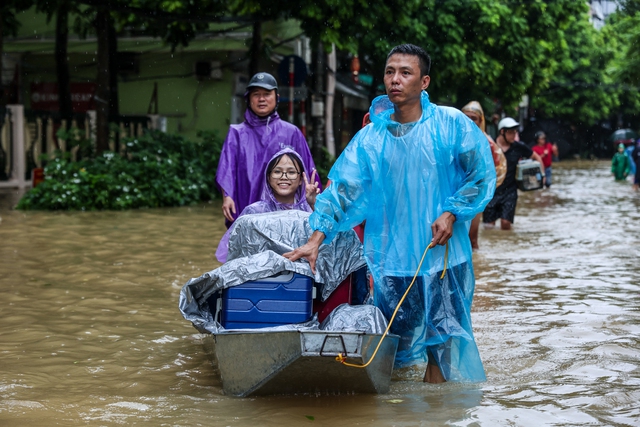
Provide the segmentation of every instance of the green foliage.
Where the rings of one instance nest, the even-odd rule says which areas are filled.
[[[3,0],[0,4],[0,20],[2,20],[1,26],[2,32],[2,36],[16,36],[21,25],[15,14],[28,9],[33,5],[33,0]],[[0,47],[0,53],[1,51],[1,45]]]
[[[566,48],[555,52],[552,58],[558,64],[556,72],[549,83],[549,89],[540,93],[535,100],[534,106],[546,116],[569,120],[574,123],[589,126],[601,119],[608,117],[619,105],[619,92],[614,85],[615,79],[608,67],[614,56],[614,50],[606,41],[606,31],[598,31],[585,19],[574,21],[565,32]]]
[[[95,155],[95,148],[93,142],[86,137],[86,133],[82,130],[74,127],[68,129],[60,128],[56,134],[57,138],[66,141],[68,152],[77,147],[79,157],[85,159],[93,158]],[[60,153],[57,155],[69,158],[68,153]]]
[[[87,158],[74,162],[61,153],[47,164],[45,171],[45,181],[25,194],[18,204],[18,209],[77,210],[124,209],[148,207],[183,206],[209,200],[215,197],[215,175],[223,140],[211,132],[200,132],[200,142],[192,142],[181,137],[155,131],[148,132],[142,137],[125,140],[126,154],[122,155],[112,152],[104,152],[94,158]]]
[[[429,89],[432,98],[438,102],[462,105],[471,99],[498,98],[507,107],[514,107],[524,94],[533,94],[546,87],[559,65],[553,59],[553,52],[567,49],[565,29],[576,19],[586,20],[586,3],[572,0],[514,2],[491,2],[483,0],[424,0],[407,20],[390,26],[378,26],[362,35],[360,46],[361,56],[369,62],[370,69],[381,74],[387,53],[392,46],[401,43],[412,43],[424,47],[432,58],[431,85]]]
[[[618,0],[618,4],[623,15],[632,16],[640,11],[640,0]]]
[[[614,51],[616,53],[611,65],[611,70],[619,82],[635,85],[640,85],[640,9],[632,12],[614,14],[609,21],[608,25],[604,27],[607,43],[616,48]],[[640,0],[637,5],[640,7]]]
[[[95,21],[97,11],[102,8],[109,10],[118,32],[124,31],[159,37],[174,48],[180,45],[186,46],[200,32],[207,30],[211,22],[234,22],[229,17],[230,13],[227,0],[78,0],[4,0],[0,9],[4,23],[4,34],[15,34],[20,24],[15,19],[15,13],[35,6],[37,11],[46,14],[48,22],[60,12],[70,14],[71,29],[83,39],[91,33],[95,34]]]
[[[120,27],[136,28],[147,34],[160,37],[174,48],[179,45],[186,46],[195,38],[198,33],[206,30],[211,22],[218,20],[222,21],[229,15],[228,1],[224,0],[111,0],[111,3],[120,3],[121,7],[116,20]]]
[[[380,35],[381,30],[385,32],[384,37],[388,36],[389,28],[398,25],[409,25],[409,18],[420,4],[420,0],[407,0],[403,2],[383,0],[229,0],[229,9],[233,14],[241,16],[250,16],[261,21],[280,19],[298,19],[306,35],[312,39],[314,43],[323,42],[328,50],[333,43],[339,49],[348,50],[354,53],[364,46],[361,42],[364,35],[370,32]]]
[[[627,1],[622,10],[610,16],[606,25],[599,32],[585,19],[572,21],[565,32],[566,48],[554,52],[553,60],[558,63],[557,71],[549,82],[549,89],[540,93],[534,106],[542,111],[544,115],[568,120],[574,123],[589,126],[618,112],[635,115],[640,108],[640,95],[637,87],[640,82],[640,30],[640,12],[638,8],[640,1]]]
[[[611,54],[611,58],[607,65],[607,71],[611,76],[616,85],[620,107],[619,112],[637,117],[640,110],[640,30],[640,0],[630,0],[624,3],[625,7],[621,12],[612,15],[602,31],[605,43]]]

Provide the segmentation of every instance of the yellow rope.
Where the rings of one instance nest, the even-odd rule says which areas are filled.
[[[434,246],[431,242],[426,248],[424,252],[411,282],[404,294],[397,305],[389,322],[387,327],[376,348],[369,361],[365,364],[353,364],[346,362],[347,357],[346,354],[340,353],[335,360],[347,366],[357,368],[365,368],[373,361],[384,339],[387,335],[398,311],[413,285],[418,275],[424,260],[429,249]],[[448,260],[448,241],[445,245],[445,251],[444,266],[442,274],[440,278],[443,279],[447,270]]]

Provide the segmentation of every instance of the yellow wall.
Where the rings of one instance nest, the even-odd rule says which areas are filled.
[[[198,81],[193,74],[195,62],[201,60],[225,62],[226,55],[223,51],[216,54],[208,54],[201,52],[185,52],[181,53],[147,53],[139,55],[139,74],[119,77],[118,87],[120,115],[147,115],[155,81],[158,85],[158,114],[168,116],[167,131],[180,133],[188,137],[195,137],[198,130],[217,130],[223,135],[227,133],[231,111],[231,99],[234,87],[234,74],[230,69],[223,70],[223,78],[219,80],[208,80]],[[26,109],[30,107],[30,90],[31,82],[56,82],[54,57],[49,54],[24,54],[22,60],[22,99]],[[82,54],[69,55],[71,82],[91,82],[95,80],[96,72],[94,55]]]

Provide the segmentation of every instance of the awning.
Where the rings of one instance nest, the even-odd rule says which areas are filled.
[[[345,95],[346,95],[367,100],[368,103],[368,97],[354,89],[353,89],[342,83],[338,81],[336,81],[336,89]]]
[[[370,102],[368,96],[336,80],[336,90],[344,95],[343,104],[344,107],[347,108],[364,111],[369,111]]]

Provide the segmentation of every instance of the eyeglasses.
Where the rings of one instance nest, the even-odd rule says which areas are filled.
[[[301,173],[295,170],[290,170],[284,171],[280,169],[274,169],[273,171],[272,169],[270,176],[275,179],[280,179],[284,177],[285,179],[289,179],[294,180]]]

